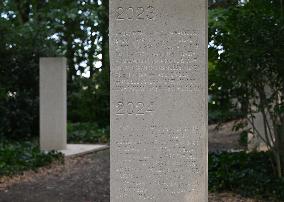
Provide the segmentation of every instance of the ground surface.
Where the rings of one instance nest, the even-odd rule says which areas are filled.
[[[82,157],[78,157],[74,159],[67,159],[64,166],[60,166],[56,165],[51,168],[53,169],[43,170],[36,174],[28,173],[26,177],[28,181],[19,183],[15,182],[7,183],[7,185],[12,183],[15,184],[7,188],[6,189],[3,185],[0,194],[0,201],[3,202],[105,202],[109,201],[109,168],[110,164],[109,159],[109,150],[105,150]]]
[[[242,146],[240,146],[239,142],[240,136],[240,132],[237,132],[233,130],[234,125],[236,121],[232,121],[225,124],[219,125],[213,124],[208,126],[208,135],[209,133],[208,144],[209,152],[224,151],[232,151],[232,150],[236,151],[246,149]]]
[[[0,202],[109,202],[109,169],[110,165],[109,156],[109,150],[105,150],[80,157],[65,160],[65,165],[54,164],[50,167],[41,169],[36,173],[32,172],[28,172],[21,176],[10,179],[0,179]],[[231,125],[227,124],[221,131],[214,130],[214,126],[209,126],[209,150],[211,151],[231,149],[238,149],[242,148],[238,144],[238,134],[230,132]],[[233,195],[229,193],[223,193],[221,194],[209,194],[209,202],[258,202],[255,200],[242,198],[239,196]]]

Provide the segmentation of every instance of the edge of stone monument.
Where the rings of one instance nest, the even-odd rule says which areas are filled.
[[[39,60],[39,130],[40,132],[39,137],[40,149],[43,151],[48,151],[55,150],[66,149],[67,141],[67,76],[67,57],[40,57]],[[56,109],[60,112],[59,116],[55,116],[49,112],[51,110],[46,110],[47,106],[45,105],[49,105],[50,100],[45,98],[50,98],[50,92],[52,91],[46,89],[53,87],[54,79],[50,72],[46,75],[50,78],[52,78],[51,81],[46,81],[44,73],[47,73],[43,69],[49,68],[50,70],[51,65],[57,67],[61,78],[54,83],[58,84],[55,88],[60,87],[59,90],[55,91],[57,93],[52,92],[51,94],[61,98],[60,100],[51,97],[51,101],[54,102],[56,101]],[[60,122],[61,126],[54,129],[54,124],[50,124],[50,119],[49,115],[50,116]],[[49,106],[53,110],[53,106]],[[54,135],[57,134],[58,136]]]

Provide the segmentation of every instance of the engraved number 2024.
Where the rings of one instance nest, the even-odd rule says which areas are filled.
[[[142,102],[132,103],[134,102],[123,103],[125,102],[118,102],[116,106],[117,112],[116,110],[116,115],[145,115],[147,113],[151,113],[153,112],[152,105],[153,107],[153,102],[149,103],[151,104],[146,105]]]
[[[146,6],[148,7],[127,7],[129,8],[118,7],[116,10],[116,19],[119,20],[129,20],[142,19],[140,20],[146,19],[151,20],[154,18],[154,14],[155,10],[154,7],[150,6]]]

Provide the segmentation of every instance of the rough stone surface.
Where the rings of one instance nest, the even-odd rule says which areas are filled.
[[[111,161],[110,186],[112,202],[128,202],[145,201],[168,202],[176,201],[183,202],[203,202],[208,200],[207,191],[207,43],[207,0],[110,0],[110,46],[111,68]]]
[[[66,89],[66,58],[41,58],[40,61],[40,146],[42,150],[59,150],[66,149],[67,140],[66,131],[67,118]]]

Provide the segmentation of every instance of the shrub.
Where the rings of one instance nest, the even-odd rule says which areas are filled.
[[[273,169],[271,158],[271,153],[267,152],[253,153],[238,152],[240,153],[227,153],[209,154],[209,191],[214,192],[228,191],[237,193],[246,196],[269,199],[273,201],[271,198],[277,199],[283,201],[284,199],[284,178],[277,178]]]
[[[16,174],[20,174],[26,170],[35,170],[40,167],[45,166],[51,163],[55,160],[63,161],[63,157],[62,154],[55,152],[51,152],[47,153],[41,152],[38,145],[32,142],[13,142],[5,140],[0,141],[0,176],[8,176]]]
[[[208,121],[209,124],[225,123],[226,122],[239,119],[242,118],[242,114],[239,112],[227,110],[222,110],[221,108],[217,109],[212,109],[211,105],[209,104]]]
[[[107,143],[109,140],[109,128],[99,128],[97,124],[95,123],[68,123],[68,142],[71,143],[91,143],[89,144],[96,143]]]

